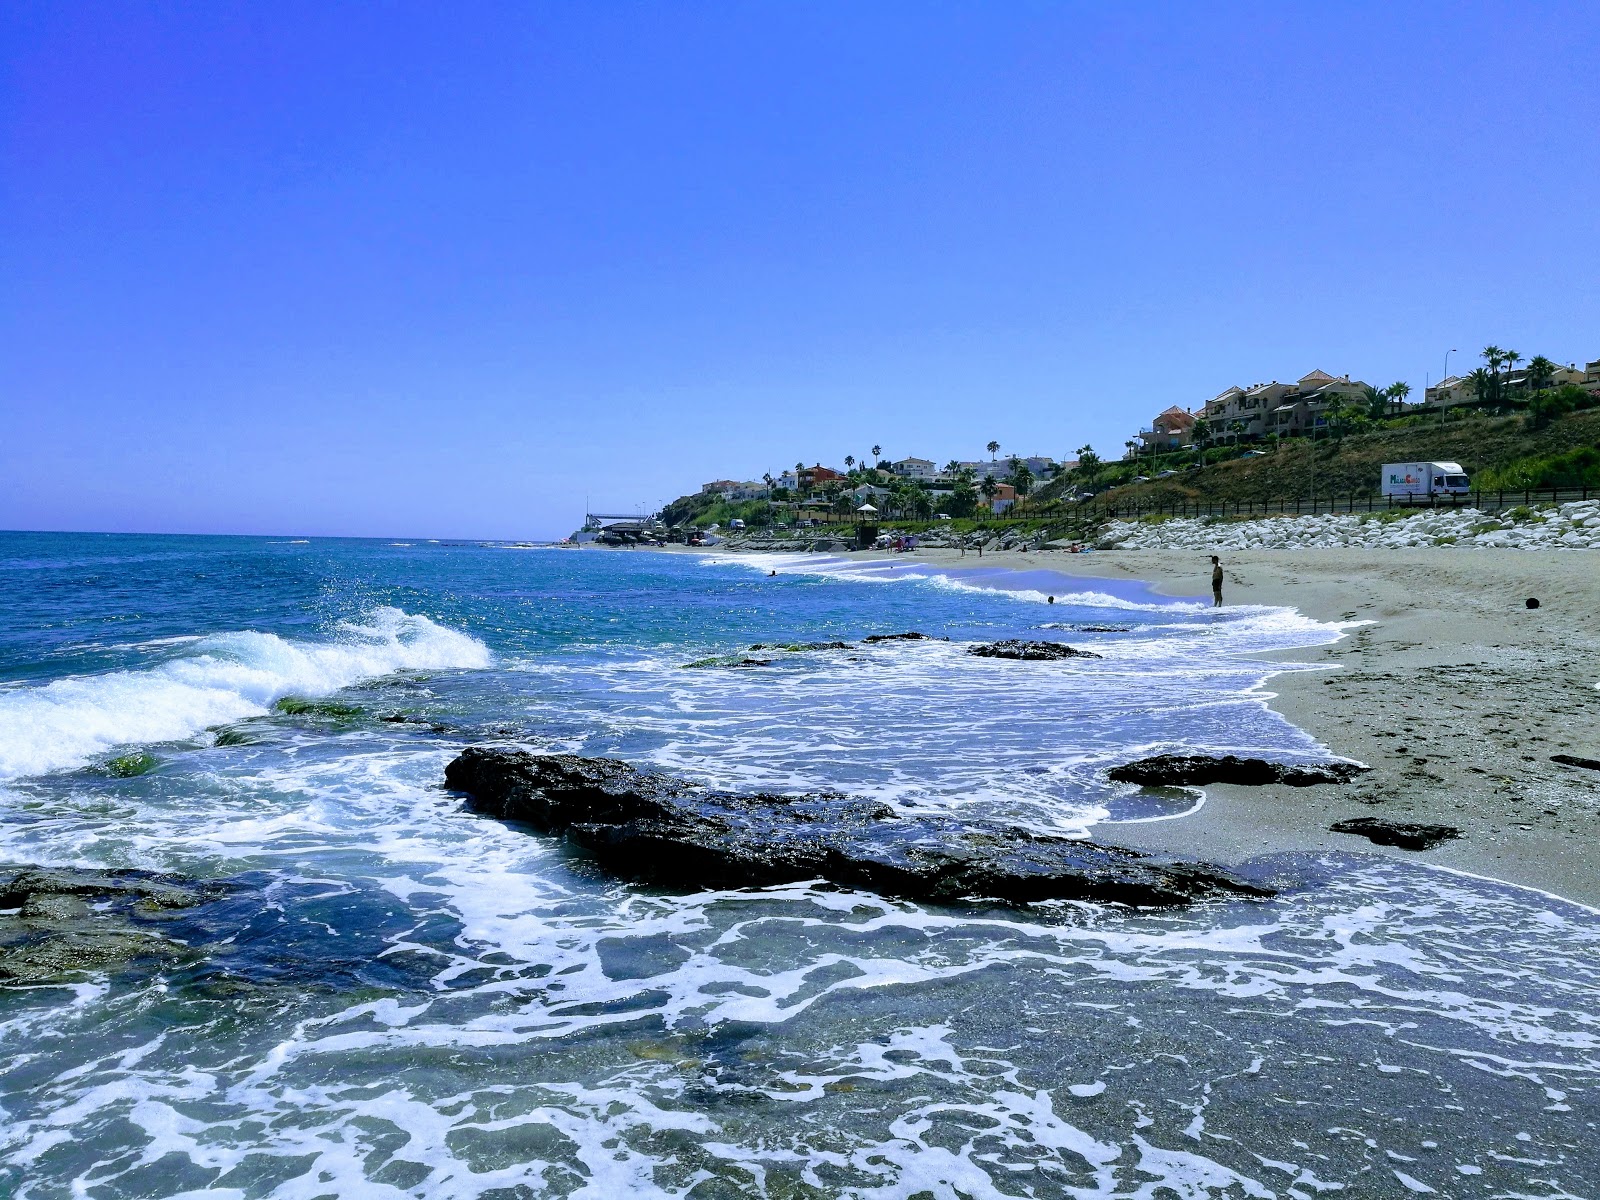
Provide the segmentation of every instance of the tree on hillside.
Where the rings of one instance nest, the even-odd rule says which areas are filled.
[[[1201,417],[1196,419],[1191,429],[1191,445],[1202,448],[1212,434],[1211,426],[1207,418]]]
[[[1497,380],[1495,375],[1483,367],[1479,367],[1470,372],[1466,378],[1466,382],[1470,385],[1476,398],[1481,401],[1488,401],[1495,396],[1497,389]]]
[[[1404,403],[1412,390],[1408,382],[1402,381],[1397,381],[1384,390],[1386,395],[1394,402],[1397,408]]]
[[[1367,385],[1363,390],[1363,400],[1368,414],[1373,420],[1381,419],[1388,414],[1390,402],[1389,394],[1387,389],[1380,390]]]
[[[1006,480],[1015,490],[1019,500],[1024,500],[1031,492],[1034,480],[1034,476],[1025,463],[1018,460],[1013,460],[1014,465],[1011,473]]]
[[[991,453],[992,462],[1001,444],[996,440],[992,440],[987,443],[986,449]]]
[[[943,469],[944,473],[952,478],[957,476],[962,469],[960,463],[956,460],[952,459],[946,463]]]
[[[962,478],[953,489],[949,502],[949,513],[954,517],[963,518],[971,516],[975,512],[978,495],[968,478]]]
[[[1541,354],[1528,361],[1527,382],[1530,389],[1536,391],[1548,388],[1554,379],[1554,374],[1558,365]]]
[[[986,503],[991,503],[998,492],[999,486],[992,474],[986,474],[978,489],[983,496]]]
[[[1486,368],[1478,368],[1468,377],[1475,380],[1482,379],[1486,386],[1474,387],[1478,400],[1497,405],[1500,401],[1502,392],[1500,371],[1506,360],[1506,352],[1492,343],[1481,352]]]
[[[847,454],[843,460],[847,468],[847,473],[853,469],[856,460],[853,455],[849,455]]]
[[[874,464],[881,460],[882,452],[881,446],[876,444],[870,448]]]
[[[1088,482],[1092,482],[1099,474],[1102,464],[1100,457],[1093,449],[1091,445],[1087,444],[1075,451],[1078,457],[1078,472],[1081,478]]]

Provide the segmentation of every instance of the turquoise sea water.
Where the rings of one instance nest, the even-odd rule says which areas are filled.
[[[470,815],[441,786],[442,766],[466,743],[492,739],[625,758],[724,785],[868,792],[914,808],[1114,839],[1118,820],[1173,819],[1197,798],[1141,795],[1103,783],[1104,766],[1159,749],[1191,747],[1301,758],[1329,753],[1263,707],[1264,650],[1323,643],[1341,634],[1284,609],[1211,609],[1055,575],[841,562],[361,541],[0,534],[0,862],[143,867],[239,882],[235,929],[205,957],[156,974],[89,975],[69,986],[0,989],[0,1194],[32,1197],[1021,1196],[1594,1196],[1600,1188],[1594,1080],[1600,1061],[1600,918],[1579,906],[1414,865],[1358,855],[1260,865],[1296,884],[1279,899],[1152,914],[1085,905],[933,908],[815,885],[684,895],[618,883],[553,841]],[[754,644],[839,640],[908,628],[953,639],[817,652],[758,652],[771,666],[685,668]],[[1005,637],[1059,637],[1106,657],[1045,664],[974,659],[963,643]],[[135,750],[154,757],[144,774],[118,777],[105,764]],[[333,702],[334,708],[279,712],[284,697]]]

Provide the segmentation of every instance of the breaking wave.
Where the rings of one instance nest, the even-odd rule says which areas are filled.
[[[253,630],[208,635],[185,647],[184,655],[148,668],[64,678],[43,686],[17,689],[0,695],[0,780],[79,768],[116,747],[188,738],[208,727],[259,715],[284,695],[323,696],[360,681],[404,669],[484,668],[492,662],[488,648],[476,638],[389,606],[340,624],[334,641],[300,642]]]

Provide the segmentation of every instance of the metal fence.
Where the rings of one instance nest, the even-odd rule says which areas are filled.
[[[1323,513],[1350,513],[1395,510],[1472,508],[1501,511],[1514,506],[1577,501],[1600,496],[1600,488],[1585,487],[1526,489],[1522,491],[1474,491],[1465,495],[1437,497],[1382,497],[1369,494],[1255,501],[1177,501],[1131,497],[1070,503],[1061,510],[1067,515],[1092,519],[1130,519],[1154,514],[1178,517],[1304,515]]]

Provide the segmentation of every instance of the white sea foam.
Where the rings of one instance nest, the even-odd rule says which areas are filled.
[[[43,686],[19,688],[0,695],[0,780],[81,767],[116,747],[188,738],[208,727],[258,715],[283,695],[322,696],[357,682],[403,669],[483,668],[492,661],[488,649],[476,638],[387,606],[371,612],[362,621],[341,623],[334,641],[296,642],[269,633],[242,631],[206,636],[187,647],[183,655],[148,668],[64,678]]]

